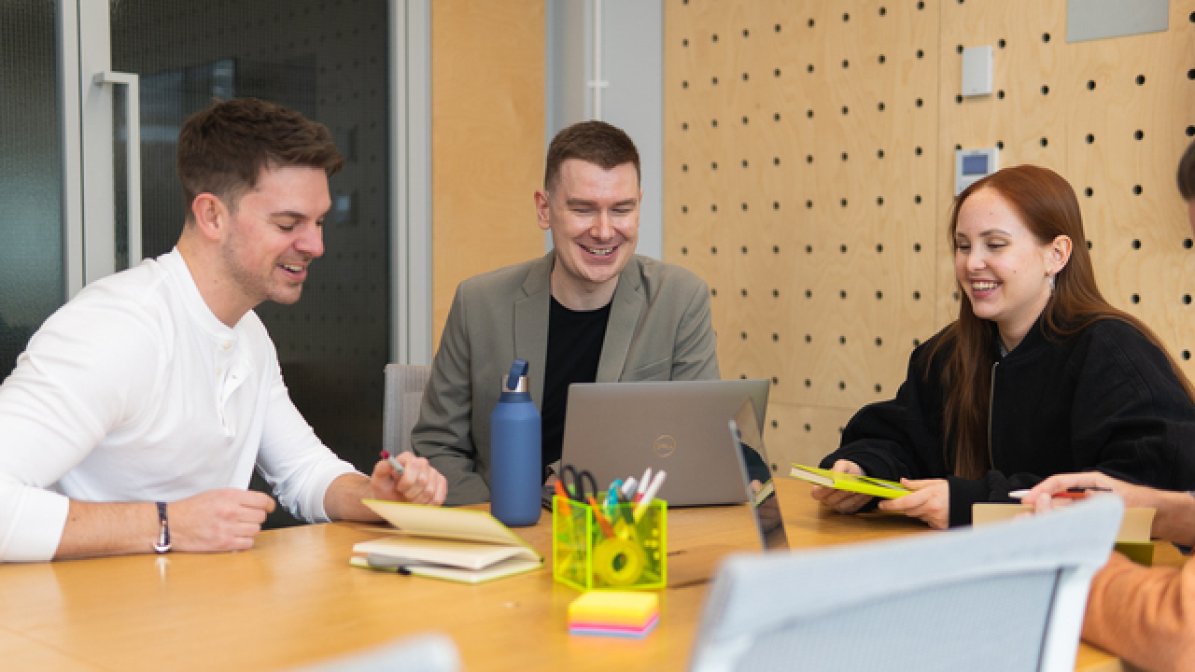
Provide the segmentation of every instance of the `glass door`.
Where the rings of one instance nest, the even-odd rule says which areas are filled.
[[[334,208],[325,227],[326,255],[314,263],[300,302],[289,307],[266,303],[257,309],[275,342],[286,381],[296,405],[326,443],[360,468],[369,470],[376,459],[381,433],[382,372],[390,352],[389,171],[389,4],[384,0],[266,0],[196,3],[189,0],[123,0],[110,2],[111,69],[136,75],[140,81],[141,254],[149,258],[171,250],[183,226],[185,209],[174,168],[176,135],[184,119],[216,98],[259,97],[291,107],[329,126],[347,164],[331,181]],[[120,145],[131,133],[119,99],[114,102],[117,151],[113,151],[117,218],[115,241],[125,241],[120,229],[129,186],[119,179],[128,173]]]
[[[63,200],[64,184],[61,127],[62,116],[56,75],[61,65],[56,44],[56,10],[51,2],[31,0],[9,0],[0,4],[0,91],[4,92],[0,99],[0,203],[4,204],[4,215],[0,222],[0,345],[0,381],[8,375],[32,332],[64,301],[66,280],[63,235]]]
[[[172,249],[182,229],[185,209],[174,166],[175,141],[183,119],[216,99],[254,96],[287,105],[329,126],[347,164],[331,181],[333,208],[325,228],[326,255],[314,263],[301,300],[291,307],[264,304],[257,309],[276,344],[286,382],[299,409],[328,445],[360,468],[371,468],[380,445],[383,368],[391,356],[391,231],[392,27],[396,2],[384,0],[215,0],[203,3],[175,0],[5,0],[0,6],[0,182],[0,200],[7,210],[0,233],[0,378],[7,375],[16,356],[44,318],[86,283]]]

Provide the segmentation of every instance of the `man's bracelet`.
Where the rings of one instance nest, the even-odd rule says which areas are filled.
[[[159,501],[156,505],[158,513],[159,523],[159,532],[156,541],[153,545],[154,551],[159,554],[168,553],[171,549],[171,541],[169,525],[167,513],[167,503]]]

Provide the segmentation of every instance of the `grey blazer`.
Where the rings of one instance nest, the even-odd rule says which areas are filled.
[[[469,278],[458,286],[411,438],[416,453],[426,457],[448,480],[447,504],[459,505],[489,500],[490,415],[500,395],[502,378],[516,357],[528,360],[532,399],[541,409],[550,301],[549,276],[555,260],[554,251],[541,258]],[[689,270],[635,255],[622,271],[614,296],[595,380],[600,381],[719,379],[715,339],[711,325],[708,285]]]

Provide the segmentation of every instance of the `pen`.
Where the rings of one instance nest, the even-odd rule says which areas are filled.
[[[650,485],[652,469],[649,465],[646,469],[638,485],[638,488],[634,496],[634,501],[637,502],[641,500],[645,492],[646,488]]]
[[[633,524],[632,510],[629,504],[630,500],[629,493],[634,492],[634,477],[632,476],[624,482],[617,480],[611,485],[609,496],[609,503],[612,508],[612,512],[610,515],[611,521],[621,517],[628,525]]]
[[[380,454],[381,458],[387,460],[399,478],[405,473],[405,469],[401,463],[397,460],[395,456],[389,454],[388,451],[383,450]]]
[[[642,497],[636,505],[633,516],[635,522],[637,523],[641,520],[647,509],[659,491],[666,477],[666,473],[661,469],[654,477],[651,483],[646,489]]]
[[[569,497],[561,480],[558,479],[554,482],[555,492],[561,505],[561,512],[565,515],[570,515],[571,510],[568,503]]]
[[[355,567],[358,567],[375,571],[395,573],[402,575],[411,575],[412,573],[406,564],[420,564],[417,562],[413,562],[405,564],[399,564],[392,562],[380,562],[367,557],[353,556],[350,560],[350,564]]]
[[[619,503],[619,495],[621,483],[617,478],[610,486],[605,502],[605,511],[608,518],[613,519],[616,515]]]
[[[588,501],[593,511],[594,517],[598,523],[604,535],[608,538],[613,538],[615,535],[613,528],[600,508],[597,504],[593,496],[589,496]]]
[[[1051,494],[1051,498],[1076,499],[1082,499],[1090,492],[1112,492],[1111,488],[1100,486],[1073,486],[1063,491]],[[1029,493],[1028,489],[1012,490],[1008,494],[1009,498],[1017,500],[1021,500]]]
[[[631,501],[637,489],[638,481],[631,475],[623,484],[621,491],[621,501]]]

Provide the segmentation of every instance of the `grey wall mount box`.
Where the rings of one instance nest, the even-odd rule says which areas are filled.
[[[1067,42],[1075,42],[1165,31],[1168,29],[1169,0],[1067,0]]]

